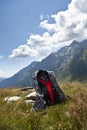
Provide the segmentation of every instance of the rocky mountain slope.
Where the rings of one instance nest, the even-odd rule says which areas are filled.
[[[49,70],[54,71],[56,76],[59,80],[66,80],[70,81],[77,80],[81,81],[86,80],[87,76],[87,40],[85,40],[81,42],[74,41],[69,45],[71,46],[66,46],[62,48],[56,52],[51,54],[44,59],[40,62],[35,61],[33,62],[28,66],[24,68],[17,73],[13,76],[0,82],[0,87],[18,87],[31,86],[33,85],[32,78],[32,73],[40,69]]]

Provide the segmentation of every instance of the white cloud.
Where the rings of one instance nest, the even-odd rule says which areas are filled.
[[[49,33],[47,32],[45,32],[42,36],[38,35],[31,35],[27,41],[27,44],[21,45],[17,48],[13,50],[11,55],[8,57],[13,58],[19,58],[28,57],[26,56],[30,57],[34,57],[38,58],[39,56],[39,60],[40,59],[45,56],[49,54],[49,51],[51,54],[52,47],[49,45],[52,45],[51,37]]]
[[[31,57],[37,57],[39,59],[44,57],[51,53],[51,52],[57,48],[59,48],[65,45],[66,45],[70,44],[73,40],[77,40],[79,41],[83,40],[87,38],[87,0],[72,0],[70,4],[68,5],[68,9],[64,11],[61,11],[56,14],[51,15],[50,17],[45,20],[46,16],[45,18],[42,14],[40,17],[40,20],[43,20],[40,23],[40,27],[45,29],[47,31],[42,34],[43,35],[35,34],[37,35],[31,34],[29,37],[26,44],[24,45],[22,45],[12,51],[12,54],[10,56],[11,58],[24,57],[28,56]],[[49,23],[49,19],[50,18],[54,21],[54,22]]]
[[[48,23],[48,20],[45,20],[40,23],[40,27],[47,29],[48,31],[52,31],[56,30],[56,28],[55,24],[52,24]]]
[[[13,50],[11,55],[8,57],[13,58],[22,58],[28,56],[36,56],[37,55],[37,51],[33,48],[34,49],[31,48],[27,45],[20,45],[19,47]]]
[[[52,15],[52,19],[53,17],[55,21],[56,28],[55,32],[59,34],[57,35],[60,35],[61,39],[61,41],[65,41],[65,40],[69,41],[70,39],[73,40],[75,39],[79,41],[80,40],[85,40],[83,39],[87,38],[87,32],[86,34],[87,30],[87,7],[86,9],[87,5],[87,1],[85,0],[71,0],[73,1],[69,4],[68,9],[69,10],[63,11],[62,11],[56,14],[57,15]],[[83,7],[85,8],[83,12]]]
[[[1,55],[0,58],[0,60],[4,57]]]
[[[45,15],[45,17],[42,13],[40,16],[40,19],[41,21],[45,19],[50,19],[50,16],[49,15]]]
[[[70,11],[73,12],[82,13],[80,12],[85,13],[87,13],[87,0],[72,0],[72,2],[68,5],[70,6],[68,6]]]

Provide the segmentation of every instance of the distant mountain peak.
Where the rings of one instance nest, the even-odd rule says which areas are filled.
[[[71,46],[75,46],[79,44],[79,42],[75,40],[69,45]]]
[[[33,62],[29,65],[21,70],[13,76],[7,79],[2,80],[0,83],[0,87],[25,87],[30,86],[30,88],[33,84],[32,79],[32,73],[40,69],[49,70],[54,71],[55,74],[58,79],[63,79],[61,80],[68,79],[70,81],[75,80],[79,80],[81,81],[87,79],[87,47],[87,40],[80,42],[74,40],[69,46],[66,46],[62,48],[56,52],[52,53],[45,58],[41,61],[35,61]]]

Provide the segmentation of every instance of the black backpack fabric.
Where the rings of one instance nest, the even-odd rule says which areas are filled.
[[[63,92],[60,88],[57,82],[53,71],[50,71],[40,70],[36,72],[35,73],[33,77],[35,78],[33,79],[37,81],[37,84],[35,84],[36,91],[41,94],[43,95],[43,100],[47,101],[46,102],[46,104],[50,104],[61,103],[63,100],[64,102],[65,96]]]
[[[31,112],[34,111],[39,111],[45,109],[46,105],[45,99],[44,101],[42,98],[38,98],[38,100],[36,100],[36,101],[32,108],[31,107]]]

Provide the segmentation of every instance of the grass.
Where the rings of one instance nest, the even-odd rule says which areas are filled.
[[[0,130],[87,130],[87,84],[82,84],[78,82],[71,83],[67,82],[69,83],[60,84],[62,83],[59,84],[66,95],[68,95],[72,98],[71,99],[67,99],[67,101],[61,104],[57,104],[53,106],[47,106],[46,109],[39,112],[34,112],[30,113],[30,110],[32,106],[32,104],[25,104],[24,99],[25,101],[25,96],[30,92],[22,91],[18,91],[17,88],[12,88],[0,89]],[[14,102],[8,103],[5,102],[4,99],[6,96],[12,96],[14,95],[18,95],[22,97],[22,99],[18,101]]]

